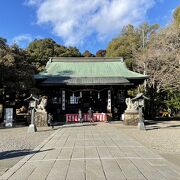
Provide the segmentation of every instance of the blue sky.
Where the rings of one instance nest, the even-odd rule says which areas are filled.
[[[105,49],[112,38],[117,37],[123,26],[130,23],[136,26],[137,25],[145,21],[151,24],[155,23],[159,23],[162,27],[165,26],[171,22],[172,14],[173,10],[180,4],[180,0],[2,0],[0,6],[0,37],[6,38],[9,44],[16,42],[21,47],[26,47],[28,43],[34,39],[45,38],[53,38],[57,43],[69,46],[75,46],[83,52],[85,50],[89,50],[94,53],[100,49]]]

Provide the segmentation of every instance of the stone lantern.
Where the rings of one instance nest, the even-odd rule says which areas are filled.
[[[39,99],[38,99],[31,94],[30,97],[29,97],[24,100],[29,102],[29,106],[31,117],[31,123],[28,128],[28,132],[32,133],[30,132],[36,132],[37,130],[35,123],[35,110],[37,106],[37,101],[39,101]]]
[[[136,95],[137,96],[132,99],[133,102],[137,102],[137,104],[139,112],[139,117],[138,128],[141,130],[146,130],[144,123],[144,117],[143,110],[142,110],[144,106],[144,100],[146,99],[150,99],[148,98],[147,97],[142,94],[144,93],[140,93]]]

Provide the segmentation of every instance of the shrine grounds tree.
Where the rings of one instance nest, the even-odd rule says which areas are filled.
[[[151,106],[154,106],[157,110],[161,105],[166,108],[176,109],[180,109],[179,100],[180,78],[180,50],[179,52],[180,46],[180,28],[173,24],[168,27],[162,30],[151,39],[147,46],[139,51],[137,51],[134,55],[136,61],[136,65],[135,69],[140,72],[144,72],[149,75],[149,79],[147,81],[147,92],[151,99],[155,100]],[[152,112],[156,112],[153,109]]]
[[[96,57],[105,57],[106,55],[106,50],[98,50],[96,53]]]
[[[15,92],[21,89],[26,89],[30,88],[33,84],[33,80],[32,75],[34,74],[34,70],[30,63],[28,62],[29,56],[29,54],[24,50],[18,47],[17,45],[9,46],[6,44],[6,40],[2,38],[0,38],[0,82],[1,88],[5,88],[8,92]]]
[[[141,50],[142,51],[137,52],[136,57],[137,70],[141,68],[141,72],[145,71],[146,73],[150,75],[150,77],[148,81],[148,86],[151,87],[156,90],[157,93],[162,92],[169,90],[178,90],[179,87],[180,89],[179,79],[180,75],[179,62],[180,54],[179,50],[180,46],[180,29],[172,28],[174,27],[169,27],[168,29],[162,30],[146,48]]]
[[[61,46],[51,39],[46,38],[48,39],[35,40],[29,44],[28,48],[24,49],[19,48],[16,44],[10,46],[6,43],[6,39],[2,38],[0,38],[0,95],[2,96],[3,89],[5,89],[9,92],[16,92],[23,89],[29,89],[29,90],[34,87],[34,83],[33,76],[35,72],[42,71],[44,67],[49,59],[49,57],[57,56],[64,57],[72,57],[81,56],[81,54],[77,48],[73,47],[69,47]]]
[[[27,49],[27,50],[30,55],[31,59],[31,63],[35,65],[37,70],[38,71],[42,71],[44,68],[46,64],[49,59],[49,57],[56,57],[54,56],[63,57],[79,57],[82,55],[76,47],[66,47],[58,44],[53,40],[49,38],[45,38],[45,39],[34,40],[34,41],[30,43]]]
[[[54,46],[55,42],[51,39],[47,39],[49,38],[45,39],[35,40],[34,41],[30,43],[27,49],[27,50],[30,55],[31,59],[31,63],[34,64],[38,71],[39,69],[39,71],[43,70],[43,69],[47,62],[50,56],[51,57],[52,57],[54,53]]]
[[[85,53],[82,54],[83,57],[94,57],[96,56],[89,51],[87,50],[83,52]]]
[[[120,35],[109,43],[106,56],[111,57],[118,57],[120,56],[124,58],[129,68],[133,69],[135,71],[143,73],[149,75],[149,78],[146,83],[140,89],[145,92],[151,99],[149,107],[149,114],[153,115],[153,113],[161,105],[166,108],[170,108],[177,112],[176,110],[180,109],[179,99],[180,99],[179,91],[180,87],[180,50],[179,52],[180,46],[180,7],[177,7],[173,15],[173,22],[167,27],[160,30],[158,24],[151,25],[144,23],[136,28],[131,25],[125,26]],[[154,107],[154,109],[150,108]]]
[[[107,50],[106,55],[108,57],[123,57],[128,67],[133,70],[134,65],[134,53],[145,47],[148,44],[149,40],[152,36],[158,30],[159,26],[158,24],[150,25],[146,23],[144,23],[140,25],[140,26],[136,28],[132,25],[128,25],[123,28],[121,34],[116,38],[111,41],[108,46],[106,52]]]
[[[69,47],[61,46],[51,39],[48,39],[36,40],[29,44],[28,48],[26,49],[22,49],[20,48],[15,44],[11,46],[8,45],[6,39],[2,38],[0,38],[0,95],[1,97],[4,90],[5,88],[6,93],[12,93],[20,91],[24,89],[29,90],[33,88],[34,88],[34,83],[33,76],[35,72],[42,71],[46,63],[49,59],[49,57],[55,56],[68,57],[72,57],[81,56],[81,54],[77,48],[73,47]]]
[[[178,6],[175,10],[173,14],[174,22],[173,22],[176,26],[180,27],[180,6]]]
[[[132,69],[133,59],[133,51],[138,50],[140,47],[141,42],[140,41],[140,37],[138,33],[134,27],[133,25],[128,25],[124,27],[119,37],[116,38],[111,41],[108,46],[106,50],[106,56],[109,57],[123,57],[126,62],[128,66],[128,67]]]

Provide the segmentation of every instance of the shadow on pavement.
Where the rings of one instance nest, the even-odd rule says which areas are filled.
[[[180,123],[177,121],[174,122],[178,122],[173,124],[172,125],[171,121],[158,121],[154,120],[154,122],[152,119],[151,121],[147,121],[145,122],[146,130],[151,130],[160,129],[175,128],[180,128]]]
[[[53,127],[50,129],[38,129],[38,126],[37,128],[37,132],[46,132],[60,129],[62,127]]]
[[[76,127],[89,126],[95,126],[98,124],[94,123],[79,123],[77,124],[66,124],[61,127],[65,128]]]
[[[30,149],[19,150],[15,150],[0,152],[0,160],[8,159],[18,157],[25,156],[31,154],[35,154],[41,152],[53,150],[53,148],[44,150],[33,151],[35,150],[31,151]]]
[[[160,129],[162,127],[156,126],[152,126],[150,127],[146,126],[146,129],[147,131],[152,130]]]

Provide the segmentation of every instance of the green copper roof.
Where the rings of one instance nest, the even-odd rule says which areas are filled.
[[[72,80],[70,81],[71,83],[73,78],[74,79],[73,83],[76,84],[76,79],[78,84],[80,78],[85,78],[88,84],[88,77],[89,79],[89,83],[95,84],[100,82],[98,82],[100,78],[103,78],[103,80],[108,79],[107,83],[113,82],[113,78],[114,78],[114,82],[118,83],[117,78],[122,78],[118,80],[120,84],[120,81],[125,83],[125,79],[127,79],[126,82],[127,83],[129,79],[145,79],[148,77],[147,76],[131,71],[127,68],[125,64],[121,59],[122,58],[81,58],[67,57],[65,58],[51,58],[48,62],[45,69],[45,72],[40,73],[36,75],[35,74],[35,79],[48,78],[56,78],[56,83],[57,81],[57,77],[69,77],[67,78]],[[97,78],[99,78],[98,80],[97,82]],[[83,80],[82,83],[80,84],[83,84]],[[94,78],[94,80],[91,79]],[[122,80],[123,77],[123,82]]]
[[[78,78],[72,77],[74,78],[64,77],[50,77],[46,79],[42,82],[43,86],[62,85],[66,84],[67,85],[121,85],[133,85],[127,79],[120,77],[112,77],[96,78],[98,77],[94,78],[95,77],[91,78],[91,77],[86,78],[84,77]]]
[[[121,58],[78,58],[72,57],[58,58],[54,57],[49,60],[46,66],[45,71],[38,74],[34,76],[36,80],[41,80],[40,85],[44,86],[69,85],[131,85],[137,80],[142,80],[147,78],[148,76],[143,75],[129,70],[124,63]]]

